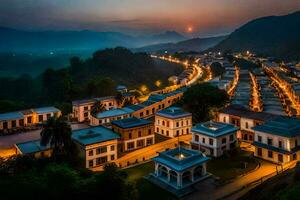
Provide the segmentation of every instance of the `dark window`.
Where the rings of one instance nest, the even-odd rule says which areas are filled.
[[[138,140],[137,143],[137,147],[143,147],[144,145],[144,140]]]
[[[90,160],[89,163],[89,167],[93,167],[93,160]]]
[[[295,154],[297,153],[293,154],[292,158],[293,160],[297,160],[297,154]]]
[[[142,136],[141,131],[138,131],[138,137],[141,137]]]
[[[187,128],[186,130],[186,134],[189,134],[189,129]]]
[[[16,120],[14,120],[10,123],[12,123],[12,128],[15,128],[16,126]]]
[[[198,142],[199,140],[199,136],[197,135],[195,135],[195,141]]]
[[[89,113],[87,112],[85,112],[84,115],[84,117],[88,117]]]
[[[19,121],[19,126],[24,126],[24,121],[25,120],[21,119]]]
[[[39,115],[38,117],[38,121],[41,122],[43,121],[43,115]]]
[[[273,158],[273,152],[272,151],[268,151],[268,156],[269,158]]]
[[[115,159],[115,155],[113,155],[115,154],[111,155],[110,160],[114,160]]]
[[[86,112],[88,110],[88,106],[85,106],[84,109]]]
[[[278,147],[281,148],[282,148],[282,141],[278,141]]]
[[[226,123],[226,117],[223,117],[223,122]]]
[[[202,138],[202,143],[206,144],[205,143],[205,138]]]
[[[257,149],[257,154],[258,156],[262,156],[262,149],[260,148]]]
[[[258,142],[262,142],[262,136],[258,136]]]
[[[156,132],[159,133],[159,128],[157,128]]]
[[[152,138],[149,138],[145,141],[147,142],[147,146],[150,145],[152,145]]]
[[[213,145],[213,139],[209,138],[209,144],[212,145]]]
[[[165,126],[165,121],[162,121],[162,125]]]
[[[148,135],[151,135],[152,132],[151,129],[148,129]]]
[[[298,145],[298,142],[296,138],[295,140],[295,147],[299,146]]]
[[[107,162],[107,156],[103,156],[105,157],[100,157],[96,159],[96,164],[99,165],[103,164]]]
[[[127,149],[129,150],[134,148],[134,142],[131,142],[127,143]]]
[[[179,130],[176,131],[176,136],[179,136]]]
[[[88,152],[89,156],[93,156],[93,150],[91,150]]]
[[[248,129],[248,122],[246,122],[245,125],[246,129]]]
[[[226,142],[226,138],[222,138],[222,144],[225,144]]]
[[[179,127],[179,122],[176,122],[176,127]]]
[[[115,149],[115,145],[111,145],[110,148],[111,151],[114,151]]]
[[[32,123],[32,116],[28,116],[30,117],[27,117],[27,123],[30,123],[28,124]]]
[[[51,114],[48,114],[46,115],[47,119],[51,118]]]
[[[273,145],[273,139],[268,138],[267,141],[268,146],[269,145]]]
[[[168,137],[169,135],[169,131],[167,129],[166,134]]]
[[[279,162],[283,162],[283,155],[282,154],[278,154],[278,160]]]
[[[129,139],[132,139],[132,133],[129,133]]]
[[[96,154],[106,153],[107,152],[107,148],[105,145],[104,147],[100,147],[96,149]]]
[[[234,135],[233,134],[229,136],[229,140],[232,141],[234,140]]]

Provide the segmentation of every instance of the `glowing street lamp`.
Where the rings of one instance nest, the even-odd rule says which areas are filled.
[[[155,83],[156,86],[159,87],[161,86],[161,81],[157,80]]]

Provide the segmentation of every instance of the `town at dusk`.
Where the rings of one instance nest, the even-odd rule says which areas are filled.
[[[292,0],[130,0],[1,0],[0,9],[0,199],[75,199],[152,200],[299,200],[300,194],[300,94],[300,1]]]

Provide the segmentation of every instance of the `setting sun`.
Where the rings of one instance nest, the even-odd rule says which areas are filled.
[[[193,32],[193,28],[194,27],[191,26],[187,27],[187,32],[189,32],[189,33]]]

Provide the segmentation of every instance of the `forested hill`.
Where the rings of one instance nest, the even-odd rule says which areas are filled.
[[[173,65],[169,65],[164,67],[159,64],[154,60],[147,54],[143,53],[133,53],[129,50],[124,48],[118,47],[118,48],[102,50],[95,52],[92,57],[83,61],[76,57],[71,59],[70,73],[74,79],[75,82],[80,82],[89,80],[94,78],[98,78],[110,77],[115,81],[119,83],[128,85],[132,86],[143,83],[150,83],[154,81],[163,77],[167,77],[179,73],[181,69],[177,66]]]
[[[271,56],[275,56],[285,58],[300,58],[300,26],[299,28],[300,20],[300,11],[284,16],[275,16],[265,17],[253,20],[238,29],[231,34],[224,40],[214,47],[213,50],[220,51],[245,51],[249,50],[256,53]]]
[[[115,89],[118,84],[123,84],[132,88],[137,88],[145,84],[148,88],[157,89],[155,85],[155,80],[162,80],[161,88],[167,83],[167,79],[173,75],[177,75],[182,71],[182,67],[177,64],[173,64],[165,62],[158,63],[145,53],[133,53],[127,49],[119,47],[112,49],[107,49],[95,52],[92,57],[85,60],[82,60],[77,57],[71,58],[69,66],[65,68],[56,70],[52,69],[47,69],[39,76],[35,78],[28,75],[24,75],[19,77],[4,77],[0,78],[0,112],[4,112],[31,107],[46,105],[55,105],[65,110],[70,111],[70,102],[75,99],[94,97],[98,96],[115,95]]]

